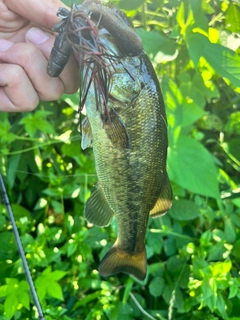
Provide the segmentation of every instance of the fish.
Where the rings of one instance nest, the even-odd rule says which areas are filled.
[[[107,8],[96,1],[91,11],[96,16],[99,30],[97,39],[104,51],[99,60],[90,59],[88,64],[82,65],[83,69],[85,88],[84,102],[87,114],[82,123],[82,140],[81,145],[83,150],[89,147],[93,148],[96,170],[98,181],[90,197],[85,204],[84,217],[90,223],[99,227],[105,227],[111,224],[112,218],[115,216],[118,232],[116,241],[100,262],[98,270],[101,276],[106,277],[119,273],[126,273],[141,281],[145,279],[147,271],[147,264],[145,238],[149,216],[156,218],[164,214],[170,209],[172,202],[172,191],[166,168],[168,142],[167,131],[167,123],[165,107],[158,79],[150,61],[140,44],[127,51],[128,42],[122,41],[119,46],[118,39],[130,36],[133,41],[135,33],[136,39],[140,39],[131,24],[122,12],[115,8]],[[120,33],[112,32],[116,25],[121,25]],[[103,75],[104,71],[107,75],[108,84],[105,86]],[[105,20],[101,26],[101,16]]]
[[[87,117],[84,122],[83,141],[82,147],[92,145],[95,161],[98,182],[91,196],[86,203],[84,213],[86,220],[96,226],[103,227],[110,225],[113,216],[115,216],[118,229],[118,235],[115,243],[100,263],[98,270],[101,276],[109,276],[121,272],[132,275],[140,280],[144,280],[146,276],[147,265],[145,243],[145,238],[149,214],[153,218],[163,215],[171,207],[172,199],[172,192],[166,169],[167,143],[167,124],[164,104],[158,80],[149,59],[143,51],[136,57],[126,57],[114,62],[114,68],[108,102],[108,108],[111,121],[103,124],[100,108],[96,111],[94,87],[90,87],[85,104]],[[112,36],[106,34],[100,39],[117,57],[121,55]]]

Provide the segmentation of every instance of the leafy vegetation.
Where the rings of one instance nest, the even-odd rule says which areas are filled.
[[[0,165],[37,291],[47,319],[98,319],[124,320],[137,319],[215,320],[220,319],[240,320],[240,286],[239,268],[240,260],[240,101],[240,7],[237,1],[232,0],[121,0],[115,2],[133,21],[144,43],[145,50],[150,57],[160,80],[168,115],[169,137],[168,170],[174,193],[173,207],[167,215],[154,220],[150,219],[146,239],[149,268],[147,278],[143,284],[124,274],[101,280],[97,270],[98,263],[116,238],[116,223],[103,229],[87,225],[83,217],[84,203],[89,196],[96,179],[92,149],[82,151],[80,147],[79,120],[77,112],[78,95],[64,96],[57,102],[42,102],[34,112],[17,114],[0,113]],[[37,319],[37,315],[24,274],[5,207],[0,204],[0,319]]]

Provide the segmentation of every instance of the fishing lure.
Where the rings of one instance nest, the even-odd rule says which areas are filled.
[[[143,51],[143,45],[141,39],[132,28],[130,23],[121,12],[115,8],[104,7],[99,1],[86,0],[81,4],[77,6],[74,2],[70,11],[64,8],[58,8],[57,16],[63,19],[61,22],[54,26],[53,30],[58,33],[50,57],[47,69],[48,74],[52,77],[58,77],[74,52],[77,57],[79,62],[80,76],[80,98],[79,109],[81,111],[85,103],[89,88],[93,81],[95,89],[96,105],[98,109],[100,105],[104,105],[103,118],[110,121],[108,109],[108,95],[110,90],[112,71],[114,68],[113,62],[125,56],[137,56]],[[119,50],[120,56],[118,56],[103,44],[101,40],[101,33],[108,31],[114,39]],[[106,56],[108,59],[109,64],[106,64]]]

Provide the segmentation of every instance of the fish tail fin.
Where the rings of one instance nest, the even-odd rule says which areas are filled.
[[[125,251],[119,247],[117,243],[107,252],[107,253],[101,262],[98,269],[101,276],[106,277],[121,272],[126,273],[132,275],[142,282],[145,279],[146,275],[147,264],[146,255],[146,251],[145,246],[142,252],[138,253],[131,254]]]

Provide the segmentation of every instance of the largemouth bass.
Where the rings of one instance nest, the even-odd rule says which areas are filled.
[[[87,115],[82,125],[83,134],[82,139],[82,148],[84,149],[92,145],[95,159],[98,182],[91,196],[86,203],[84,213],[86,220],[94,225],[102,227],[109,225],[115,215],[118,229],[118,234],[116,242],[103,259],[99,266],[99,273],[103,276],[109,276],[121,272],[130,274],[140,280],[145,279],[147,266],[145,243],[146,230],[149,215],[154,218],[166,213],[171,206],[172,198],[172,192],[166,170],[166,162],[168,141],[167,136],[167,124],[164,104],[158,80],[149,59],[142,49],[137,55],[123,53],[124,45],[118,46],[116,42],[116,35],[111,33],[111,24],[107,30],[101,29],[98,35],[98,40],[105,49],[101,65],[106,66],[109,77],[109,82],[107,96],[107,107],[108,113],[106,118],[106,110],[104,90],[101,90],[99,102],[96,107],[96,84],[93,80],[94,68],[83,71],[85,75],[85,83],[88,83],[86,98],[84,99]],[[121,27],[122,37],[127,36],[130,25],[122,14],[114,8],[111,14]],[[97,25],[101,25],[100,17]]]

